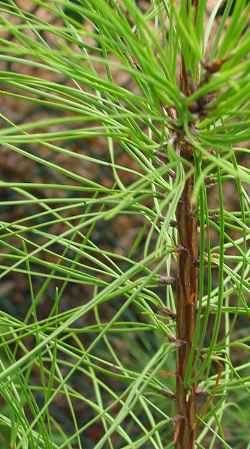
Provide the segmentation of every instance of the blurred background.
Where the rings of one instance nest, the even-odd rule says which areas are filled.
[[[99,247],[122,256],[127,256],[134,243],[137,236],[141,233],[134,253],[137,258],[141,257],[148,231],[147,221],[137,215],[117,216],[108,223],[104,220],[99,221],[91,236],[92,241]],[[8,182],[31,182],[39,184],[59,184],[64,182],[60,174],[33,160],[1,146],[0,169],[0,180]],[[17,125],[63,115],[67,116],[67,112],[56,110],[5,94],[6,87],[0,84],[1,94],[1,105],[0,128],[13,123]],[[31,305],[31,295],[29,282],[22,272],[11,272],[2,279],[0,285],[0,310],[20,320],[24,320]],[[250,438],[249,425],[250,414],[249,388],[232,393],[231,401],[236,405],[225,412],[225,438],[233,448],[244,449]],[[155,354],[162,336],[153,330],[140,337],[131,334],[121,339],[115,333],[111,337],[112,345],[126,363],[127,368],[135,366],[139,370],[143,368],[144,361]],[[78,159],[54,152],[36,143],[29,146],[35,154],[77,174],[84,176],[105,186],[111,188],[113,184],[113,174],[110,167],[98,166],[86,161],[80,164]],[[7,203],[22,198],[16,190],[1,188],[1,221],[14,222],[30,215],[38,213],[39,209],[36,205],[16,206]],[[82,141],[67,141],[67,148],[77,153],[91,156],[103,160],[109,160],[109,156],[106,138],[91,137]],[[64,290],[60,304],[60,311],[64,312],[89,300],[93,293],[93,287],[70,282]],[[23,64],[0,61],[0,70],[29,74],[72,86],[72,81],[41,68],[33,68]],[[63,395],[58,395],[51,406],[51,413],[67,434],[71,434],[74,429],[67,401]],[[63,25],[59,18],[38,3],[26,0],[17,0],[16,4],[25,11],[29,11],[45,21],[59,26]],[[37,308],[37,317],[40,321],[49,316],[54,301],[55,287],[60,288],[64,281],[51,281]],[[99,421],[88,427],[82,438],[83,449],[91,449],[99,440],[105,431]],[[239,210],[239,198],[233,182],[229,181],[223,185],[226,210]],[[72,386],[78,391],[82,390],[91,398],[93,387],[88,377],[76,373],[71,379]],[[93,417],[93,410],[86,404],[84,408],[81,402],[76,399],[72,402],[76,411],[77,421],[83,424],[89,422]],[[116,164],[140,171],[140,166],[116,144],[114,149],[116,154]],[[101,306],[100,312],[103,322],[109,320],[123,303],[123,298],[119,301]],[[234,325],[234,333],[243,337],[249,335],[249,316],[242,316]],[[135,88],[128,74],[118,69],[112,74],[118,84],[132,90]],[[111,378],[105,375],[105,368],[99,378],[109,386],[122,393],[124,386],[119,380],[119,376]],[[52,190],[48,187],[36,190],[36,195],[49,198],[65,198],[66,191]],[[4,426],[0,433],[0,449],[15,449],[10,446],[10,435]],[[217,191],[216,185],[211,184],[209,192],[209,202],[212,209],[218,208]],[[89,25],[75,11],[65,8],[65,13],[88,29]],[[119,175],[124,185],[128,185],[136,179],[132,172],[121,171]],[[96,323],[96,318],[92,312],[85,315],[83,320],[76,324],[82,327]],[[233,348],[233,358],[248,361],[248,353],[238,348]],[[137,309],[132,307],[127,318],[132,321],[145,320]],[[63,232],[65,224],[57,223],[50,226],[50,231],[54,236]],[[174,388],[174,378],[170,378],[174,369],[174,357],[168,368],[169,373],[168,386]],[[41,383],[41,373],[33,369],[32,374],[32,381],[34,385]],[[50,46],[54,45],[54,35],[44,31],[43,38]],[[173,404],[161,394],[159,401],[168,401],[167,411],[171,416],[174,411]],[[0,32],[0,36],[15,42],[15,33]],[[89,344],[92,335],[83,335],[78,336],[84,346]],[[215,27],[224,11],[226,1],[222,2],[217,14]],[[136,1],[139,8],[146,12],[149,6],[148,1]],[[82,212],[78,206],[65,212],[66,217]],[[82,193],[75,191],[68,191],[68,198],[80,198]],[[4,11],[3,16],[12,21],[13,25],[20,22],[20,18],[13,16],[9,17]],[[207,1],[207,13],[209,17],[216,0]],[[41,281],[38,276],[33,278],[35,291],[41,287]],[[165,294],[165,287],[158,286],[155,290],[164,300]],[[250,162],[247,154],[241,156],[241,163],[250,167]],[[129,430],[131,437],[136,438],[139,429],[135,426]],[[106,351],[105,345],[101,343],[98,349],[100,359]],[[37,392],[36,402],[42,407],[44,399]],[[114,448],[120,448],[119,435],[113,440]],[[239,236],[237,232],[230,229],[229,233],[235,240]],[[43,255],[44,260],[54,261],[45,251]],[[211,236],[215,243],[219,236],[211,230]],[[53,125],[49,131],[53,132],[63,128]],[[26,340],[26,347],[33,347],[34,342]],[[44,240],[42,235],[41,240],[37,237],[36,245],[41,245]],[[1,267],[6,263],[6,257],[1,256]],[[12,236],[11,245],[18,244],[16,238]],[[1,402],[2,411],[7,406],[3,398]],[[147,417],[138,416],[147,425]],[[152,449],[149,444],[145,442],[144,449]],[[126,269],[126,262],[121,262],[122,269]],[[8,252],[5,246],[2,250],[5,256]],[[18,89],[8,87],[14,94]],[[216,447],[220,449],[224,447],[218,443]],[[236,2],[231,2],[232,11]],[[214,286],[217,280],[214,272]],[[5,1],[0,6],[4,10]],[[104,70],[101,64],[98,70]],[[162,371],[163,380],[166,373]],[[26,148],[24,143],[20,148]],[[77,444],[73,449],[79,449]],[[65,129],[70,126],[66,124]]]

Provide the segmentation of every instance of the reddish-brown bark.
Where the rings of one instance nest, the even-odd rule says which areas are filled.
[[[183,250],[179,252],[178,261],[178,277],[176,303],[176,308],[177,342],[181,341],[182,345],[177,345],[177,366],[176,389],[177,417],[179,417],[177,424],[175,438],[175,445],[176,449],[193,449],[195,440],[196,416],[196,403],[195,384],[189,389],[184,386],[184,378],[191,349],[195,326],[196,305],[197,295],[197,263],[198,253],[197,230],[197,224],[191,199],[193,187],[193,177],[189,177],[186,181],[180,202],[177,209],[177,217],[179,237],[179,242]]]
[[[198,287],[198,270],[197,266],[198,254],[198,245],[197,222],[194,207],[192,203],[192,198],[194,179],[193,175],[187,177],[182,194],[177,209],[176,216],[179,239],[179,247],[183,249],[178,254],[178,276],[176,300],[176,332],[177,342],[183,342],[177,346],[176,377],[176,426],[174,439],[175,449],[194,449],[196,433],[196,384],[189,387],[184,385],[184,379],[188,362],[191,355],[191,351],[196,319],[196,306]],[[192,93],[193,86],[190,85],[183,57],[181,63],[180,82],[180,86],[184,94],[188,96]],[[180,144],[178,149],[182,157],[192,164],[194,164],[193,149],[185,140]],[[193,0],[193,7],[198,8],[198,1]]]

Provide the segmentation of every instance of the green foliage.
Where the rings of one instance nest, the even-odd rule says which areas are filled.
[[[200,226],[199,296],[194,344],[196,381],[201,391],[197,448],[248,448],[250,368],[249,357],[249,228],[250,206],[249,198],[250,82],[250,35],[246,31],[249,21],[249,5],[246,0],[228,1],[221,17],[216,16],[223,2],[217,0],[208,15],[206,1],[200,1],[197,14],[192,6],[186,13],[186,1],[175,2],[164,0],[141,2],[126,0],[32,1],[33,9],[22,9],[18,1],[1,1],[0,76],[2,102],[14,101],[28,113],[19,123],[1,107],[0,147],[21,160],[33,161],[31,178],[3,176],[1,180],[1,277],[0,338],[1,342],[0,385],[2,404],[0,419],[3,449],[89,449],[165,449],[173,447],[174,388],[175,352],[175,322],[162,314],[166,308],[175,311],[175,285],[164,285],[164,276],[175,276],[177,235],[174,223],[176,209],[185,181],[194,169],[176,152],[175,141],[177,129],[185,129],[183,137],[195,150],[195,183],[193,195]],[[3,291],[7,281],[16,277],[26,283],[27,294],[19,316],[5,305],[13,299]],[[188,97],[180,91],[178,76],[181,54],[194,87]],[[77,304],[63,305],[65,295],[69,296],[75,287],[79,296]],[[113,234],[116,225],[120,231],[112,237],[123,241],[109,244],[101,234],[108,230]],[[187,384],[193,383],[190,365],[185,375]],[[21,210],[19,218],[11,219],[13,208]],[[28,115],[33,108],[43,112],[37,117]],[[43,310],[48,302],[50,311],[44,317]],[[131,220],[130,230],[124,226],[125,219]],[[126,155],[125,163],[119,161],[119,155]],[[170,107],[177,117],[171,117]]]

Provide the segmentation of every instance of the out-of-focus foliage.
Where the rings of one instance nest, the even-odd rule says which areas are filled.
[[[175,323],[165,311],[175,311],[175,284],[166,285],[176,271],[176,243],[175,212],[187,176],[193,168],[175,151],[175,138],[181,128],[185,130],[183,137],[195,150],[195,174],[194,199],[200,224],[199,297],[194,345],[196,381],[200,387],[199,430],[197,448],[249,448],[249,303],[249,216],[250,65],[249,4],[244,0],[222,2],[217,0],[207,12],[207,1],[200,0],[194,25],[194,7],[187,13],[184,1],[153,0],[149,2],[92,0],[14,1],[0,1],[0,84],[2,102],[0,140],[2,154],[9,158],[11,169],[1,179],[1,239],[0,336],[1,341],[0,388],[2,403],[0,416],[2,447],[20,449],[116,449],[165,449],[173,447],[175,344]],[[193,85],[192,92],[186,97],[178,85],[181,54]],[[26,293],[18,306],[14,305],[10,283],[23,282]],[[16,104],[11,114],[7,111],[9,102]],[[193,381],[187,372],[187,382]]]

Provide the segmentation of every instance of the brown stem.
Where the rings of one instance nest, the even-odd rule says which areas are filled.
[[[189,388],[183,384],[188,362],[191,356],[191,352],[196,320],[196,306],[198,287],[198,269],[197,265],[198,255],[198,242],[197,221],[193,204],[192,203],[192,196],[194,180],[193,175],[186,178],[183,191],[178,205],[176,214],[177,226],[179,237],[179,246],[183,247],[183,251],[180,252],[178,258],[178,276],[176,302],[176,333],[177,341],[184,341],[182,345],[177,346],[176,377],[176,412],[177,420],[174,440],[176,449],[194,449],[196,434],[196,385],[194,384]],[[181,67],[180,83],[182,91],[186,96],[190,95],[192,88],[189,82],[184,60],[182,56]],[[193,148],[189,144],[182,141],[182,143],[179,148],[181,156],[194,166]],[[193,6],[198,7],[198,1],[193,1]]]
[[[177,366],[176,389],[177,416],[181,417],[178,423],[178,430],[175,435],[175,445],[176,449],[194,449],[196,422],[196,386],[195,384],[189,389],[184,386],[184,378],[188,361],[190,355],[195,326],[196,313],[197,287],[197,264],[198,252],[197,229],[197,221],[195,217],[191,198],[193,187],[193,177],[190,177],[186,180],[182,196],[177,208],[177,219],[180,245],[186,249],[178,255],[178,276],[176,306],[177,341],[182,341],[185,343],[177,347]]]

